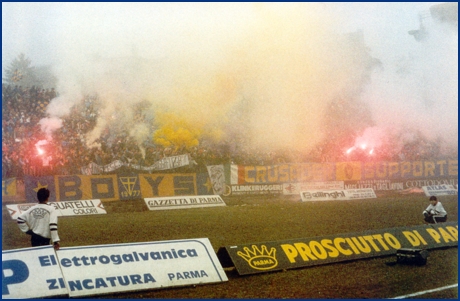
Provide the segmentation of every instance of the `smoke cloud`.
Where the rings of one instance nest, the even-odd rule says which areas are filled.
[[[48,58],[59,81],[57,91],[61,94],[50,103],[47,112],[49,117],[40,121],[43,130],[48,133],[59,126],[58,119],[68,115],[72,106],[80,102],[85,95],[97,95],[99,110],[96,126],[86,137],[87,147],[97,147],[99,138],[107,126],[113,131],[125,130],[140,144],[147,139],[154,143],[177,147],[205,144],[229,144],[233,149],[292,150],[308,153],[320,142],[348,131],[356,132],[355,139],[345,149],[365,142],[376,147],[388,143],[399,149],[416,131],[425,137],[441,142],[445,149],[456,149],[458,142],[458,30],[435,21],[428,13],[428,6],[404,6],[402,10],[398,3],[370,4],[361,11],[358,4],[347,6],[343,3],[107,3],[101,6],[90,3],[55,3],[53,7],[62,13],[55,20],[59,27],[48,27]],[[407,32],[420,26],[419,13],[425,13],[423,23],[429,35],[419,42]],[[136,108],[143,105],[144,119],[136,119]],[[399,15],[403,10],[407,13],[403,18]]]

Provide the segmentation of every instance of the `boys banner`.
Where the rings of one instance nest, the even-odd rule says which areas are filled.
[[[61,201],[71,201],[93,199],[99,199],[103,201],[128,200],[155,197],[193,195],[207,195],[214,194],[212,189],[218,189],[219,181],[223,179],[216,177],[214,184],[207,173],[160,173],[158,174],[133,174],[81,175],[49,176],[38,177],[28,176],[24,176],[25,188],[25,194],[27,202],[38,202],[36,195],[39,188],[46,188],[50,190],[50,202]]]

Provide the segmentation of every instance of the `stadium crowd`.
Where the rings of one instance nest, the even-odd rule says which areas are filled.
[[[143,142],[140,148],[127,130],[113,132],[107,127],[96,142],[100,147],[88,147],[85,143],[85,134],[94,128],[98,114],[97,97],[88,96],[72,108],[72,113],[62,118],[62,127],[53,133],[53,138],[50,142],[41,128],[40,120],[46,117],[46,109],[51,100],[59,95],[54,89],[43,89],[36,87],[26,87],[2,83],[2,179],[15,177],[21,180],[25,174],[37,176],[82,174],[82,168],[92,162],[102,166],[117,160],[128,163],[150,166],[165,157],[189,154],[191,164],[171,170],[166,170],[161,172],[206,172],[206,165],[229,163],[247,165],[268,165],[287,162],[334,162],[360,158],[346,158],[338,145],[326,145],[317,148],[307,155],[294,152],[282,153],[257,151],[246,149],[242,141],[237,150],[226,145],[200,145],[192,148],[178,147],[165,147],[152,143],[152,139]],[[412,160],[430,158],[439,150],[431,143],[419,144],[407,145],[403,153],[396,155],[386,154],[387,160]],[[138,107],[135,119],[143,120],[142,107]],[[122,167],[114,172],[125,172],[133,169]]]

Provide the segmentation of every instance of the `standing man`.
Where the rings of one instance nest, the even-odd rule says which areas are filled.
[[[21,214],[17,219],[18,226],[22,232],[31,235],[31,243],[32,247],[38,246],[49,245],[52,238],[55,250],[59,250],[60,246],[59,242],[60,240],[58,234],[58,213],[54,207],[48,204],[48,200],[51,192],[46,188],[42,188],[37,191],[37,196],[39,203],[33,206]]]
[[[439,222],[446,222],[447,218],[447,213],[440,201],[438,201],[436,196],[431,196],[429,200],[430,200],[430,204],[423,212],[425,222],[433,224],[435,224]]]

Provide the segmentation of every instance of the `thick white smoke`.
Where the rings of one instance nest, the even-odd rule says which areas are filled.
[[[39,122],[47,133],[58,128],[57,119],[68,115],[72,106],[80,102],[86,94],[97,95],[100,104],[96,126],[86,137],[88,147],[94,147],[105,127],[124,129],[138,142],[153,134],[152,128],[168,133],[177,133],[165,128],[174,120],[188,130],[186,139],[207,139],[217,142],[244,141],[244,147],[262,149],[291,149],[307,152],[323,139],[333,134],[326,126],[330,105],[337,102],[346,108],[364,108],[370,113],[368,129],[360,127],[356,144],[365,138],[377,145],[399,136],[392,144],[398,149],[414,130],[431,139],[441,139],[446,147],[456,147],[458,140],[458,78],[458,31],[434,20],[427,14],[422,21],[429,35],[419,42],[407,32],[420,26],[418,14],[423,10],[421,5],[390,3],[361,4],[325,3],[105,3],[101,6],[90,3],[59,3],[52,6],[60,12],[54,20],[58,25],[47,28],[48,60],[52,61],[59,84],[57,90],[60,94],[48,107],[48,117]],[[133,108],[142,101],[147,102],[145,113],[154,124],[136,121]],[[353,113],[340,115],[343,124],[358,124]],[[169,123],[157,123],[167,116]],[[237,134],[245,139],[233,139]]]

